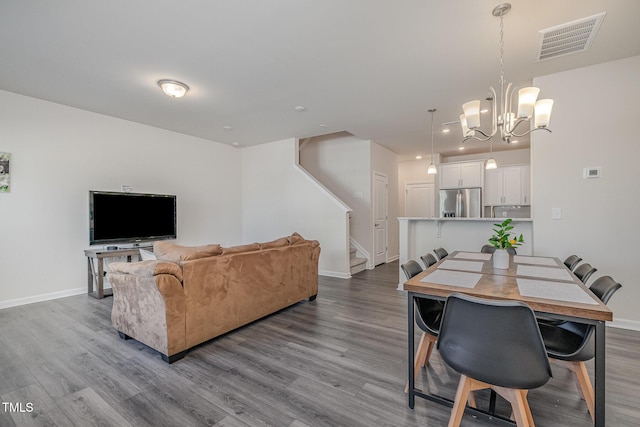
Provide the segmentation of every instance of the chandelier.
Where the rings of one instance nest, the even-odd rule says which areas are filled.
[[[464,112],[460,117],[464,140],[473,139],[481,141],[488,141],[500,131],[500,138],[510,144],[512,137],[523,137],[536,130],[545,130],[552,132],[548,127],[553,101],[552,99],[545,99],[537,100],[540,89],[536,87],[526,87],[518,90],[517,113],[512,112],[512,100],[517,88],[512,88],[512,83],[508,83],[505,89],[504,66],[503,16],[511,10],[511,3],[504,3],[495,7],[492,12],[493,16],[500,17],[500,105],[498,110],[496,90],[490,86],[490,96],[486,99],[491,102],[492,118],[491,132],[487,132],[480,129],[480,100],[476,100],[465,103],[462,107]],[[534,128],[517,133],[517,128],[524,122],[528,122],[534,117]],[[481,135],[476,137],[476,132]]]

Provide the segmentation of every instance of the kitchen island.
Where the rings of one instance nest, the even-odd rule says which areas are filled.
[[[471,251],[479,252],[483,245],[488,244],[488,240],[493,233],[493,224],[502,222],[506,218],[443,218],[413,217],[399,217],[399,260],[401,265],[411,259],[418,261],[421,265],[420,256],[428,252],[433,253],[433,249],[443,247],[450,253],[456,250],[461,251]],[[518,235],[522,234],[525,242],[516,249],[519,255],[533,255],[533,223],[531,218],[513,218],[512,224],[514,228],[511,233]],[[399,267],[399,282],[398,289],[402,289],[402,284],[407,280]]]

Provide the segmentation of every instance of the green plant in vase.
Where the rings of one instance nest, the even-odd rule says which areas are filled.
[[[520,245],[524,242],[522,234],[517,238],[515,234],[512,238],[510,231],[515,227],[511,225],[512,219],[507,217],[501,224],[494,224],[494,226],[498,228],[493,229],[494,235],[487,241],[492,245],[498,249],[514,248]]]

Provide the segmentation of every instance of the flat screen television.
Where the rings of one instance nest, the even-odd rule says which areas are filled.
[[[177,235],[177,201],[175,195],[129,193],[120,192],[89,191],[90,245],[121,243],[132,243],[171,239],[175,239]]]

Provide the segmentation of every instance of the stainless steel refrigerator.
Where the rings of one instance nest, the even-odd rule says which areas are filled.
[[[440,217],[478,218],[481,217],[482,205],[481,192],[481,188],[463,188],[461,189],[454,189],[440,190]]]

